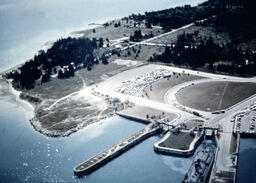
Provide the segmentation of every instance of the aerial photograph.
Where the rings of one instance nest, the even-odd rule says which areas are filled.
[[[60,0],[0,0],[0,183],[188,183],[256,183],[256,11],[256,3],[252,0]]]

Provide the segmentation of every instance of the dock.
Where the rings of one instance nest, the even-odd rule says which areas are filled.
[[[99,154],[91,158],[80,164],[74,168],[74,174],[79,177],[82,176],[90,174],[90,173],[99,168],[111,160],[117,157],[130,148],[147,138],[159,132],[162,129],[154,122],[152,122],[144,128],[138,131],[124,140],[115,145],[111,147]]]

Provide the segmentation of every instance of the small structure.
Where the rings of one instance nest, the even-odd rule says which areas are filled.
[[[214,130],[212,129],[206,129],[205,132],[205,138],[208,139],[213,139],[214,135]]]

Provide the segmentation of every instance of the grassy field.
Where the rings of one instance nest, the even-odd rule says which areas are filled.
[[[126,37],[128,37],[134,33],[134,31],[140,29],[143,35],[144,34],[148,34],[152,32],[154,36],[155,35],[158,35],[164,32],[163,31],[161,28],[145,28],[145,26],[143,25],[134,27],[134,22],[133,20],[129,20],[128,24],[127,22],[123,20],[115,20],[110,22],[112,23],[112,24],[108,26],[99,26],[95,28],[95,31],[93,31],[93,29],[84,30],[72,32],[71,35],[82,35],[89,38],[101,38],[105,39],[114,40],[120,39]],[[114,24],[117,23],[120,22],[120,26],[116,27],[115,28]]]
[[[178,31],[173,34],[169,34],[160,38],[150,41],[150,43],[164,44],[168,44],[175,43],[177,40],[177,36],[178,36],[184,33],[189,34],[191,34],[195,32],[196,31],[198,31],[198,36],[194,36],[193,38],[195,39],[195,43],[200,43],[201,39],[198,38],[201,37],[204,39],[208,39],[206,38],[212,37],[216,43],[220,44],[218,45],[226,44],[230,42],[230,39],[227,33],[222,32],[218,32],[218,34],[215,29],[211,27],[193,26],[192,26],[185,29],[183,29]]]
[[[148,61],[150,57],[152,57],[154,54],[163,52],[165,48],[163,47],[148,45],[137,45],[131,48],[129,48],[120,51],[120,56],[114,55],[111,58],[111,60],[120,59],[134,60],[141,61]]]
[[[37,96],[42,99],[57,99],[65,96],[79,90],[83,87],[83,85],[89,86],[98,82],[102,81],[108,77],[109,77],[125,70],[129,69],[130,68],[124,65],[119,65],[114,63],[110,63],[107,65],[99,64],[94,66],[92,71],[88,71],[87,69],[83,69],[76,72],[74,77],[71,77],[67,79],[50,78],[52,79],[49,82],[43,83],[39,85],[35,85],[35,87],[29,90],[24,91],[25,93],[30,95],[33,96]]]
[[[97,118],[99,114],[106,115],[114,111],[116,109],[112,106],[108,106],[108,108],[101,113],[102,109],[101,105],[108,105],[103,101],[99,103],[92,101],[88,97],[80,98],[76,100],[73,98],[67,98],[55,105],[50,111],[46,109],[57,100],[61,98],[69,95],[80,90],[84,87],[99,83],[107,78],[126,70],[137,66],[131,66],[121,65],[114,63],[110,63],[107,65],[99,64],[94,67],[92,71],[88,71],[87,69],[83,69],[76,72],[75,76],[67,79],[63,79],[53,78],[48,82],[37,85],[32,89],[23,91],[24,95],[31,96],[39,99],[43,102],[35,105],[35,117],[39,120],[41,125],[43,129],[54,132],[54,134],[61,134],[76,128],[81,124],[87,125],[94,121],[98,120]]]
[[[189,147],[191,143],[194,139],[196,137],[191,136],[189,132],[178,132],[180,133],[171,134],[166,140],[159,144],[160,147],[172,148],[174,149],[185,150],[189,149]]]
[[[157,101],[160,102],[165,103],[164,96],[168,90],[175,86],[176,85],[189,81],[193,80],[202,79],[203,77],[193,75],[183,74],[177,74],[173,76],[170,77],[172,78],[165,78],[158,81],[152,84],[152,90],[150,90],[150,86],[146,87],[144,90],[144,92],[148,94],[148,98],[151,100]]]
[[[197,85],[193,85],[185,88],[176,94],[177,99],[180,104],[196,109],[204,111],[214,111],[218,110],[225,109],[234,105],[256,93],[256,83],[236,82],[209,82],[207,83],[202,83]]]

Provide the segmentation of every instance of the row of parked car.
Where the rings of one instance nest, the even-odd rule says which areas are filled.
[[[256,115],[256,102],[255,102],[241,111],[232,116],[231,121],[232,122],[233,122],[237,125],[233,126],[236,128],[233,130],[239,133],[241,132],[242,133],[254,134],[255,133]],[[246,119],[242,120],[242,119],[246,117]],[[248,116],[251,115],[252,115],[252,117]],[[244,123],[246,124],[243,124]]]
[[[142,74],[131,79],[123,81],[121,87],[115,89],[115,91],[129,95],[136,96],[141,96],[144,88],[152,84],[158,80],[161,79],[168,77],[172,77],[173,74],[174,76],[174,72],[164,69],[158,69],[145,74],[144,75]]]

